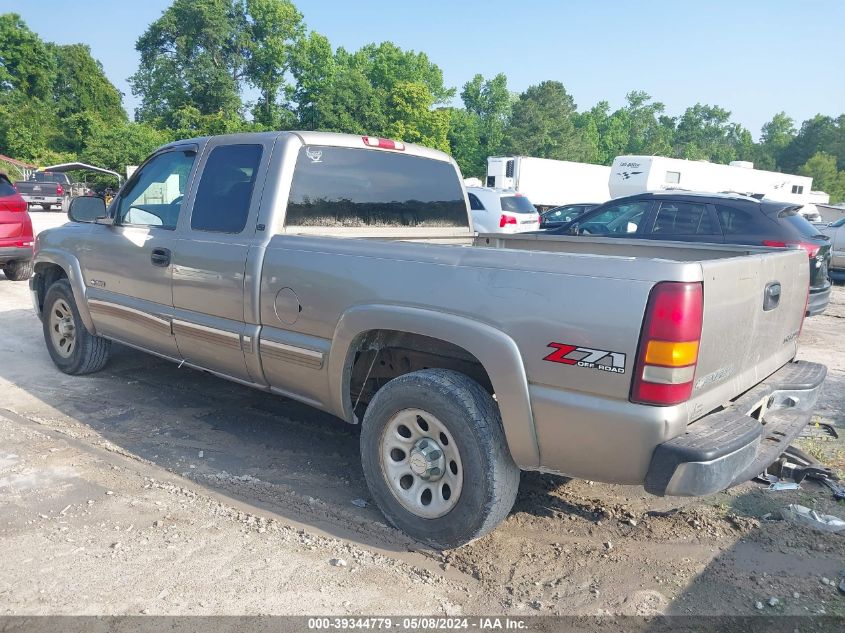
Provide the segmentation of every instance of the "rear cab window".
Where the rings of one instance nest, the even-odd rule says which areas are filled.
[[[523,214],[536,214],[537,211],[533,204],[525,196],[515,195],[504,195],[500,197],[501,209],[508,212]]]
[[[342,230],[422,228],[469,229],[468,212],[460,179],[454,166],[449,162],[407,154],[375,150],[312,145],[301,148],[298,155],[287,206],[285,228],[287,232],[315,233]]]

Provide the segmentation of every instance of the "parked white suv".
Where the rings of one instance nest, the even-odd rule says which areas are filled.
[[[528,198],[512,189],[506,189],[479,187],[467,187],[467,191],[475,230],[480,233],[516,233],[539,230],[540,220],[539,214]]]

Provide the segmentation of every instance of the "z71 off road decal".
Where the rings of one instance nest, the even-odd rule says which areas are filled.
[[[583,347],[563,343],[551,342],[548,347],[556,349],[542,360],[615,373],[625,374],[626,354]]]

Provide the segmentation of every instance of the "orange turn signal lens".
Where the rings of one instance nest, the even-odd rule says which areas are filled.
[[[695,364],[697,361],[698,345],[698,341],[680,342],[673,342],[652,340],[648,342],[645,357],[645,363],[649,364],[673,367],[681,367]]]

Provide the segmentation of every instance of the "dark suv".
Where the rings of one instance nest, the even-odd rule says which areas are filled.
[[[823,312],[829,302],[831,285],[829,274],[831,247],[829,238],[823,235],[798,212],[800,205],[762,200],[736,195],[668,191],[644,193],[612,200],[544,234],[588,235],[678,241],[739,244],[778,247],[800,247],[807,251],[810,265],[810,293],[807,313],[811,316]]]

